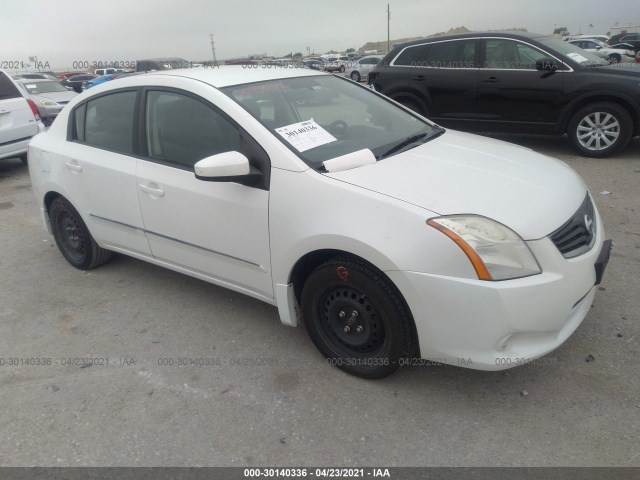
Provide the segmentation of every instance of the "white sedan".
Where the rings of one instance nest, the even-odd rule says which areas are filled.
[[[280,68],[256,69],[231,66],[214,69],[173,70],[129,77],[98,86],[72,100],[47,132],[37,135],[29,145],[29,166],[34,192],[45,224],[65,258],[77,269],[90,269],[107,261],[115,251],[250,295],[276,306],[284,325],[304,323],[313,342],[332,365],[364,378],[379,378],[419,359],[493,371],[524,364],[557,348],[573,333],[588,313],[610,253],[601,218],[583,181],[572,169],[558,160],[503,142],[444,129],[370,89],[343,78],[309,70]],[[303,101],[319,90],[330,92],[338,101],[323,102]]]
[[[570,40],[569,43],[575,45],[600,57],[608,60],[612,63],[627,62],[633,62],[635,54],[633,48],[625,49],[612,47],[605,43],[595,39],[580,39],[578,40]]]

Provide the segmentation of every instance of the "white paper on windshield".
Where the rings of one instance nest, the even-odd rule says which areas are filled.
[[[588,60],[587,58],[578,53],[572,52],[571,53],[567,53],[567,56],[580,63],[587,62]]]
[[[25,84],[25,87],[28,88],[33,88],[33,89],[37,88],[37,85],[35,84]]]
[[[279,134],[301,153],[310,149],[336,141],[338,140],[312,119],[278,128],[275,130]]]
[[[328,172],[335,172],[352,169],[371,164],[376,163],[376,157],[370,149],[362,149],[330,160],[324,161],[323,165]]]

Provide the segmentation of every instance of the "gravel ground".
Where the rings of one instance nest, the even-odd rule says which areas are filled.
[[[614,245],[611,260],[589,316],[569,340],[539,364],[493,373],[446,366],[404,368],[391,378],[371,382],[352,377],[327,364],[308,339],[304,330],[281,326],[275,308],[239,294],[130,258],[118,256],[110,263],[89,273],[69,267],[40,223],[27,170],[17,159],[0,161],[0,357],[5,359],[0,371],[0,466],[242,466],[246,465],[407,466],[640,466],[640,396],[638,368],[640,361],[640,139],[635,138],[623,155],[603,160],[576,157],[564,138],[499,136],[562,159],[582,175],[592,192]],[[220,365],[180,366],[181,358],[207,358]],[[12,358],[52,362],[48,365],[9,365]],[[94,358],[92,366],[81,361],[86,358]]]

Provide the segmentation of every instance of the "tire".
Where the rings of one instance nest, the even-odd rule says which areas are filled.
[[[345,67],[344,65],[340,65],[339,69],[340,73],[344,73],[345,71]]]
[[[21,155],[20,154],[19,158],[24,165],[28,165],[28,160],[27,153],[25,153]]]
[[[403,359],[412,358],[418,350],[413,319],[407,306],[395,286],[374,267],[354,259],[336,258],[324,263],[315,269],[306,280],[302,290],[301,300],[303,321],[310,337],[315,345],[331,364],[350,374],[367,379],[378,379],[390,375],[400,367]]]
[[[358,71],[353,71],[350,76],[351,79],[356,82],[360,82],[361,81],[361,77]]]
[[[622,150],[630,140],[632,132],[632,118],[625,108],[617,104],[609,102],[598,102],[586,106],[577,111],[570,120],[567,133],[573,145],[580,154],[587,157],[600,158],[606,157]]]
[[[618,63],[622,60],[621,59],[620,55],[614,54],[613,54],[609,56],[608,59],[610,63]]]
[[[63,197],[58,197],[52,203],[49,209],[49,214],[54,238],[61,253],[73,267],[83,270],[89,270],[105,263],[111,258],[112,252],[97,245],[77,210]]]

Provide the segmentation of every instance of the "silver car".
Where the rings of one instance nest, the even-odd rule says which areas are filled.
[[[620,49],[612,47],[596,39],[583,39],[581,40],[570,40],[569,43],[573,44],[602,58],[607,59],[610,63],[629,62],[633,62],[635,54],[633,48],[627,49]]]
[[[78,95],[76,92],[68,89],[56,81],[40,79],[19,79],[18,82],[22,87],[26,93],[26,97],[32,99],[36,106],[44,124],[49,125],[68,102]]]
[[[369,72],[376,66],[383,57],[380,55],[371,55],[360,58],[356,61],[348,62],[347,67],[344,74],[354,81],[358,82],[367,80]]]

